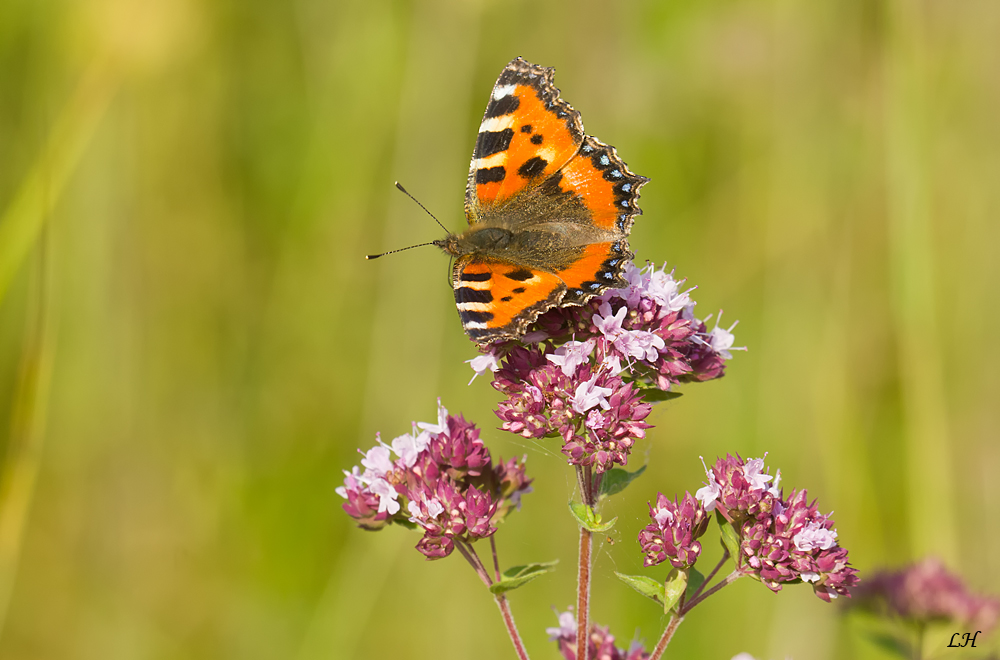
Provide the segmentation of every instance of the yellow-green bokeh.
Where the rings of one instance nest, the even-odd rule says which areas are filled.
[[[391,186],[398,178],[451,228],[460,229],[466,168],[489,89],[504,64],[515,56],[558,69],[556,81],[591,133],[615,146],[633,170],[650,178],[631,242],[639,260],[667,261],[694,285],[701,315],[723,308],[749,352],[737,354],[722,381],[685,387],[683,398],[659,406],[632,462],[650,468],[606,513],[620,516],[614,544],[604,543],[597,560],[593,615],[625,642],[638,630],[650,642],[663,630],[663,614],[609,576],[642,570],[635,540],[650,497],[700,486],[700,455],[768,453],[789,487],[808,487],[824,511],[834,510],[842,542],[861,572],[937,553],[981,591],[1000,592],[1000,445],[998,441],[1000,221],[1000,6],[993,0],[733,0],[556,3],[452,1],[4,0],[0,5],[0,487],[0,657],[14,659],[513,658],[493,602],[460,558],[425,563],[405,529],[363,534],[341,513],[334,489],[380,429],[390,437],[434,416],[435,398],[479,423],[494,455],[526,454],[536,490],[496,537],[505,565],[561,558],[560,570],[511,595],[519,626],[534,657],[556,657],[543,631],[574,598],[575,527],[565,508],[574,484],[555,444],[526,443],[495,430],[495,394],[484,378],[467,387],[473,350],[461,331],[447,282],[447,259],[430,247],[367,263],[364,254],[440,238],[440,229]],[[731,586],[687,617],[667,658],[728,658],[743,650],[762,658],[881,658],[832,607],[799,586],[776,596],[749,580]]]

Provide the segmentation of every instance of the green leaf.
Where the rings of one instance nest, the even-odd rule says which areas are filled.
[[[686,591],[688,579],[687,571],[681,571],[674,569],[668,577],[664,587],[664,612],[666,613],[675,608],[681,597]]]
[[[594,515],[592,509],[581,503],[572,501],[569,504],[570,510],[580,526],[586,529],[592,523],[593,515]]]
[[[593,533],[602,533],[610,530],[616,525],[617,517],[603,523],[600,515],[595,512],[592,508],[580,503],[570,501],[569,507],[573,515],[581,527]]]
[[[489,589],[492,594],[501,594],[518,588],[538,577],[554,570],[558,560],[550,562],[529,564],[511,567],[503,572],[501,580],[491,585]]]
[[[605,498],[622,492],[630,483],[641,475],[645,471],[647,466],[643,466],[634,472],[630,472],[620,468],[616,468],[604,473],[601,481],[600,492],[600,497]]]
[[[740,543],[738,535],[733,527],[721,514],[717,509],[716,512],[716,519],[720,527],[721,539],[724,546],[728,551],[733,560],[735,565],[739,566],[740,560],[740,552],[739,554]]]
[[[692,568],[688,568],[688,576],[686,594],[685,600],[687,601],[691,599],[696,591],[703,585],[706,577],[696,569]]]
[[[643,398],[645,402],[654,403],[675,399],[684,395],[679,392],[669,391],[665,392],[656,388],[651,387],[649,388],[642,388],[641,391]]]
[[[617,516],[604,523],[600,523],[600,516],[597,516],[599,522],[587,528],[591,533],[604,533],[613,529],[617,521]]]
[[[653,600],[659,604],[663,604],[664,600],[664,586],[662,582],[649,577],[628,575],[617,572],[614,574],[623,582],[644,596]]]

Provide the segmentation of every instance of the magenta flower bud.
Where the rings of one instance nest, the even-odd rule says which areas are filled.
[[[490,457],[489,452],[479,437],[479,430],[472,424],[460,416],[448,418],[448,432],[439,434],[430,444],[431,456],[437,464],[453,471],[453,476],[464,474],[475,476],[480,475],[485,467],[490,466]]]
[[[378,530],[388,524],[388,512],[378,510],[379,502],[379,497],[365,488],[355,475],[346,472],[345,485],[337,489],[338,494],[348,500],[343,505],[343,509],[356,521],[359,527],[370,530]]]
[[[662,493],[658,493],[656,507],[649,503],[649,514],[652,522],[641,531],[638,538],[644,555],[644,566],[654,566],[668,560],[674,568],[685,569],[694,565],[701,551],[701,544],[697,540],[707,530],[708,520],[704,507],[689,492],[680,500],[669,501]]]
[[[725,459],[720,458],[707,474],[710,483],[696,495],[710,512],[719,504],[727,511],[730,518],[737,521],[741,521],[748,517],[765,517],[769,515],[774,505],[777,489],[768,483],[775,478],[763,471],[763,459],[752,459],[745,461],[738,454],[734,457],[727,454]]]

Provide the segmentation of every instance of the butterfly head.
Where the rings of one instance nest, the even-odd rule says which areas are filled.
[[[454,234],[448,234],[445,238],[433,241],[432,244],[436,246],[449,255],[454,257],[461,256],[463,253],[460,247],[459,236]]]

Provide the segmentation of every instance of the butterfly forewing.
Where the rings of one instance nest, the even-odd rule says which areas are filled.
[[[553,83],[554,69],[533,65],[518,57],[506,66],[494,86],[479,130],[471,164],[466,196],[466,215],[471,225],[482,211],[502,204],[527,187],[543,181],[557,171],[576,154],[584,138],[580,114],[559,97],[559,92]]]

